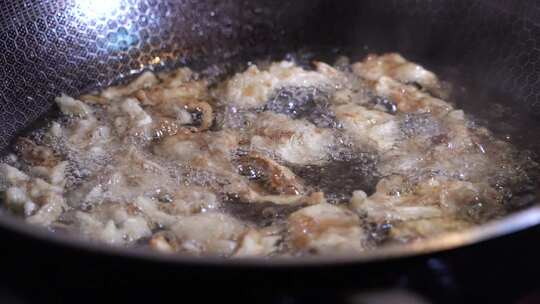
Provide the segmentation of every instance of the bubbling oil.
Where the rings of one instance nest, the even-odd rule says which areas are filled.
[[[280,63],[285,71],[277,76],[267,72],[275,64],[269,61],[256,63],[262,80],[248,85],[250,96],[287,74],[301,73],[302,81],[284,81],[265,96],[263,102],[249,107],[227,97],[226,85],[231,85],[227,69],[214,65],[199,74],[190,71],[182,82],[183,89],[205,82],[205,91],[199,95],[174,99],[179,105],[168,107],[165,101],[144,100],[138,92],[150,93],[171,89],[162,84],[170,80],[170,74],[160,74],[158,83],[90,107],[93,113],[87,117],[65,116],[24,136],[37,145],[52,150],[55,160],[67,161],[62,194],[67,203],[64,210],[48,227],[53,230],[77,233],[106,242],[131,246],[153,246],[161,233],[177,234],[170,250],[191,254],[200,254],[215,245],[207,242],[227,243],[238,250],[249,231],[253,230],[280,238],[278,250],[263,255],[294,255],[289,217],[315,205],[331,205],[353,214],[364,234],[364,251],[391,242],[406,242],[427,236],[436,229],[425,229],[427,224],[451,228],[479,224],[529,206],[537,202],[539,169],[533,153],[526,149],[518,149],[489,131],[470,115],[461,116],[453,103],[447,102],[451,114],[441,117],[430,111],[403,112],[395,95],[383,96],[374,89],[372,80],[362,79],[346,59],[341,58],[324,81],[317,82],[323,73],[304,62]],[[197,233],[175,230],[176,224],[202,214],[222,214],[233,217],[216,217],[217,221],[231,231],[236,224],[244,229],[242,233],[231,232],[226,239],[200,240]],[[135,99],[152,119],[152,124],[142,127],[131,121],[128,130],[118,126],[134,118],[121,112],[115,104],[129,98]],[[3,158],[2,162],[30,175],[37,169],[16,144],[12,153]],[[441,212],[433,222],[421,215],[408,221],[417,208],[435,208]],[[135,219],[145,222],[140,234],[125,229],[127,221]],[[424,99],[435,98],[419,84],[404,83],[406,90],[418,90]],[[305,230],[324,234],[326,227],[312,228],[326,221],[310,218]],[[207,130],[200,130],[205,113],[202,109],[207,105],[212,109],[212,121]],[[102,236],[110,225],[124,233],[120,240]],[[79,212],[92,216],[96,222],[80,223]],[[5,176],[0,176],[2,192],[13,186]],[[366,119],[351,127],[346,121],[350,118],[357,119],[355,112]],[[169,130],[152,128],[166,118]],[[338,113],[344,103],[353,109],[352,113]],[[388,208],[388,216],[378,217],[378,208]],[[238,161],[239,157],[258,162],[257,166]],[[363,202],[356,208],[354,201],[363,195]],[[223,250],[222,255],[231,256],[235,250]],[[350,224],[338,223],[334,232]],[[318,252],[310,247],[297,252]],[[293,193],[279,193],[283,189],[294,189]],[[179,124],[181,114],[189,123]],[[290,54],[289,60],[305,57]],[[388,147],[377,143],[393,141]],[[304,68],[287,70],[288,65]],[[194,103],[194,111],[184,113]],[[280,120],[280,124],[272,124],[271,119]],[[172,111],[176,111],[175,117],[166,116]],[[451,187],[462,187],[463,193]],[[335,75],[341,83],[333,83]]]

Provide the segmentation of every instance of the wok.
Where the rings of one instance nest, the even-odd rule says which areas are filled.
[[[0,149],[7,150],[17,134],[42,123],[57,112],[51,100],[61,93],[76,95],[128,79],[143,69],[159,70],[181,65],[203,68],[214,65],[233,70],[235,63],[264,58],[281,58],[299,50],[305,59],[331,59],[342,54],[358,59],[370,52],[395,51],[432,69],[454,85],[455,98],[459,106],[471,112],[497,132],[510,137],[517,146],[540,152],[540,46],[540,9],[535,1],[478,0],[328,1],[324,0],[306,1],[238,1],[94,0],[44,1],[4,1],[0,5]],[[526,200],[523,209],[505,218],[471,230],[401,247],[392,247],[354,257],[272,260],[263,259],[229,260],[164,255],[99,246],[37,229],[5,214],[0,214],[1,261],[0,298],[3,290],[19,298],[19,303],[52,301],[83,302],[111,297],[142,300],[163,299],[171,294],[179,298],[251,300],[280,303],[353,301],[355,295],[366,291],[393,288],[411,290],[438,302],[477,301],[496,294],[502,302],[540,283],[537,242],[540,231],[540,208]],[[488,108],[495,101],[506,104],[512,115],[493,117]]]

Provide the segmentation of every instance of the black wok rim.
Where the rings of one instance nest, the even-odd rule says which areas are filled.
[[[380,261],[387,261],[432,254],[492,240],[520,231],[540,225],[540,206],[535,206],[509,215],[503,218],[475,227],[460,232],[450,233],[440,236],[403,245],[393,245],[352,256],[319,256],[303,258],[238,258],[228,259],[217,257],[197,257],[163,253],[139,249],[116,247],[84,240],[74,235],[67,235],[50,232],[43,228],[25,223],[23,219],[7,214],[0,215],[0,227],[15,233],[19,233],[32,239],[49,242],[96,254],[139,259],[151,262],[159,262],[207,266],[256,267],[278,267],[282,266],[291,267],[321,266],[351,264],[359,264]]]

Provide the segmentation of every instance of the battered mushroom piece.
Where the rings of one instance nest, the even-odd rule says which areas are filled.
[[[274,63],[273,62],[267,70],[261,70],[255,65],[251,65],[246,71],[237,74],[226,82],[218,93],[226,105],[245,109],[262,107],[267,101],[276,89],[289,86],[298,87],[322,87],[330,89],[335,85],[336,77],[333,70],[326,65],[321,63],[317,64],[317,71],[308,71],[296,66],[293,62],[285,61]]]
[[[19,153],[22,160],[31,165],[34,166],[53,167],[59,162],[58,158],[54,153],[53,149],[46,146],[38,145],[33,141],[24,137],[22,137],[17,140],[15,147],[15,150]]]
[[[192,125],[198,125],[194,128],[198,131],[204,131],[209,129],[213,123],[214,117],[212,107],[208,103],[200,101],[194,102],[196,101],[191,101],[185,104],[185,108],[191,115],[196,117],[192,121]]]
[[[172,136],[176,134],[182,129],[186,129],[195,132],[200,132],[208,130],[212,126],[214,119],[214,115],[212,106],[206,102],[202,101],[186,101],[184,102],[175,102],[173,107],[167,107],[166,113],[161,110],[164,108],[152,107],[148,107],[147,110],[157,118],[153,123],[152,130],[155,138],[159,139],[168,136]]]
[[[80,117],[85,118],[92,115],[92,110],[86,104],[81,101],[68,96],[63,94],[55,99],[56,102],[63,114],[72,116],[76,116]]]
[[[237,133],[231,130],[208,133],[192,133],[185,130],[173,136],[165,138],[161,143],[154,148],[154,152],[160,155],[180,161],[184,164],[193,167],[208,170],[220,170],[230,172],[234,172],[231,162],[233,153],[238,147],[239,138]]]
[[[41,179],[32,179],[28,184],[19,186],[12,185],[6,190],[4,198],[7,207],[17,213],[24,213],[28,222],[44,226],[48,226],[58,218],[66,208],[65,200],[62,195],[62,188],[52,185]]]
[[[331,130],[317,127],[303,119],[293,120],[285,115],[268,112],[264,112],[258,115],[252,126],[251,148],[262,153],[268,153],[282,159],[287,162],[298,165],[315,164],[321,164],[328,161],[331,147],[334,143],[334,136]]]
[[[156,197],[160,203],[159,209],[175,215],[189,215],[216,210],[221,206],[221,203],[216,195],[210,188],[193,185],[177,187],[172,194],[160,194]]]
[[[137,91],[135,95],[141,102],[144,106],[157,106],[163,113],[171,112],[174,108],[175,103],[190,100],[203,100],[208,98],[207,86],[208,84],[204,81],[193,81],[173,86],[160,85],[151,87],[145,90]]]
[[[19,186],[24,185],[30,180],[30,176],[16,168],[10,165],[6,164],[0,164],[0,171],[2,175],[2,176],[6,181],[8,183],[11,185]]]
[[[115,209],[115,211],[110,219],[98,219],[95,215],[77,211],[74,216],[77,220],[80,232],[89,239],[101,241],[113,245],[126,245],[134,242],[140,239],[151,235],[151,231],[146,222],[140,215],[131,215],[124,209],[120,207]]]
[[[255,152],[240,152],[234,161],[237,165],[238,173],[244,178],[240,180],[234,176],[230,176],[229,185],[223,187],[227,196],[229,201],[247,203],[272,203],[278,205],[308,205],[326,202],[324,193],[315,191],[311,192],[304,185],[301,179],[296,176],[290,169],[265,156]]]
[[[50,184],[63,187],[65,182],[65,172],[68,165],[68,161],[62,161],[51,167],[49,166],[37,166],[31,167],[30,171],[32,175],[42,178],[48,181]]]
[[[170,228],[170,226],[182,220],[183,216],[173,215],[161,209],[155,199],[150,199],[144,196],[140,196],[135,199],[133,203],[140,211],[146,218],[147,221],[150,225],[150,227],[157,228]]]
[[[304,186],[298,177],[286,167],[281,165],[269,158],[253,152],[239,155],[237,159],[239,173],[258,184],[262,189],[260,190],[273,194],[299,195],[305,193]]]
[[[199,76],[196,72],[187,67],[181,67],[171,72],[162,72],[157,74],[157,76],[161,81],[161,85],[168,87],[177,87],[191,81],[198,80]]]
[[[38,203],[39,208],[29,205],[25,205],[25,215],[27,215],[26,221],[32,224],[35,224],[43,226],[49,226],[57,220],[68,208],[64,198],[61,194],[49,191],[38,197],[39,199]]]
[[[338,89],[342,87],[343,86],[347,86],[347,82],[349,81],[349,77],[343,72],[323,62],[319,61],[314,61],[313,64],[315,67],[316,71],[324,75],[329,78],[334,86],[334,89]]]
[[[176,118],[161,117],[155,120],[152,126],[152,134],[153,138],[158,139],[175,135],[179,132],[185,129],[185,125],[191,124],[192,120],[191,115],[187,111],[183,111],[184,114],[181,114]]]
[[[110,126],[99,123],[94,115],[94,111],[90,110],[89,106],[84,104],[80,101],[76,101],[76,108],[83,107],[78,110],[72,109],[68,111],[74,111],[78,113],[84,113],[84,115],[80,115],[77,119],[70,121],[65,127],[57,123],[52,123],[49,133],[53,138],[60,139],[61,137],[64,147],[69,149],[83,151],[88,154],[101,154],[104,150],[103,146],[108,144],[110,141]],[[62,108],[66,100],[73,100],[71,97],[64,96],[56,99],[57,104]],[[124,119],[123,132],[127,127],[127,119]]]
[[[107,114],[113,119],[112,122],[113,129],[122,139],[126,140],[130,138],[139,138],[145,140],[151,138],[151,134],[150,133],[153,121],[152,117],[141,105],[137,99],[129,97],[116,101],[106,108]]]
[[[180,68],[174,72],[158,75],[162,81],[160,84],[136,92],[135,95],[140,102],[156,115],[176,119],[175,123],[179,125],[193,125],[195,130],[203,131],[209,128],[213,121],[213,110],[209,103],[208,84],[206,80],[200,78],[188,68]]]
[[[380,223],[382,222],[405,221],[445,217],[460,217],[465,219],[492,218],[502,212],[502,207],[499,203],[501,199],[500,194],[486,184],[476,184],[460,181],[448,181],[432,179],[418,184],[408,188],[401,177],[395,176],[383,179],[379,182],[375,193],[368,198],[363,191],[355,191],[351,200],[351,208],[361,214],[366,215],[369,220]]]
[[[126,113],[129,118],[130,118],[131,122],[134,127],[139,127],[150,124],[152,122],[152,118],[145,112],[137,100],[131,98],[127,98],[121,105],[121,110]]]
[[[417,64],[408,61],[400,55],[396,53],[387,53],[389,54],[379,55],[372,54],[366,57],[363,61],[353,64],[352,67],[353,72],[366,80],[375,81],[379,80],[381,77],[386,76],[396,80],[404,84],[414,83],[418,84],[429,91],[443,95],[441,84],[436,75]]]
[[[239,175],[233,161],[235,152],[238,148],[238,134],[230,130],[207,133],[206,132],[198,133],[185,132],[179,133],[174,136],[166,138],[158,145],[154,147],[154,153],[173,161],[186,169],[186,173],[191,176],[200,176],[192,179],[193,184],[203,184],[213,192],[225,195],[236,195],[242,198],[242,201],[251,202],[257,201],[259,196],[255,190],[250,187],[248,180]]]
[[[389,240],[405,243],[438,236],[442,234],[460,231],[471,227],[474,225],[467,221],[454,218],[455,217],[441,217],[437,218],[434,218],[404,221],[394,223],[389,233]]]
[[[111,87],[106,89],[101,92],[101,96],[109,100],[117,99],[123,97],[128,96],[142,89],[151,87],[159,82],[158,78],[150,71],[146,71],[137,78],[131,82],[126,85],[118,86]]]
[[[225,214],[214,212],[206,212],[186,217],[174,225],[171,229],[176,236],[180,244],[182,250],[192,254],[208,254],[228,256],[232,254],[237,246],[238,241],[245,232],[247,228],[244,224],[232,217]]]
[[[443,116],[453,109],[450,104],[440,99],[434,97],[427,93],[421,91],[413,86],[403,84],[388,77],[382,76],[377,81],[374,86],[374,89],[377,94],[393,100],[397,106],[398,111],[406,113],[431,113],[435,116]]]
[[[453,110],[443,117],[435,120],[432,116],[423,116],[427,114],[409,116],[400,124],[405,137],[395,148],[383,155],[383,160],[377,168],[385,175],[398,174],[417,180],[434,176],[442,176],[475,182],[485,182],[488,176],[516,176],[521,175],[513,171],[512,166],[508,163],[508,159],[501,155],[512,155],[508,145],[501,145],[496,141],[484,139],[484,131],[479,128],[471,130],[468,125],[468,121],[461,110]]]
[[[202,80],[181,82],[179,79],[175,79],[142,91],[137,91],[136,96],[142,104],[149,107],[149,109],[159,115],[177,119],[179,124],[199,124],[199,130],[207,130],[213,122],[212,108],[208,103],[207,82]]]
[[[397,120],[395,116],[376,110],[370,110],[362,106],[353,104],[346,104],[333,107],[335,113],[337,118],[342,124],[345,131],[359,147],[370,149],[383,153],[391,149],[400,138],[401,134]]]
[[[363,242],[365,238],[364,232],[360,226],[360,221],[357,215],[350,211],[327,203],[323,203],[304,208],[297,211],[289,216],[288,223],[289,237],[291,246],[298,252],[314,252],[324,254],[334,254],[357,253],[364,250]]]
[[[5,202],[7,207],[16,212],[25,214],[26,220],[30,223],[47,226],[54,222],[67,208],[65,200],[63,196],[63,186],[53,185],[40,178],[32,178],[24,173],[13,167],[3,163],[1,170],[8,183],[8,187],[4,194]]]
[[[93,134],[100,135],[100,133],[95,131],[98,127],[97,120],[93,117],[85,119],[80,119],[76,121],[71,125],[66,128],[63,133],[67,142],[74,148],[84,148],[90,146],[93,138],[99,138]]]
[[[148,245],[153,249],[159,251],[166,253],[171,253],[179,251],[179,245],[177,240],[173,233],[169,231],[161,231],[156,233],[155,233],[149,241]]]
[[[148,159],[148,154],[143,153],[133,146],[129,146],[124,149],[120,150],[118,154],[99,170],[87,177],[87,182],[73,191],[67,191],[66,196],[73,206],[80,208],[86,211],[90,208],[97,206],[103,203],[112,202],[122,204],[127,202],[132,203],[134,199],[140,196],[175,187],[175,181],[169,175],[166,169],[152,160]]]
[[[288,195],[284,194],[280,195],[261,195],[257,193],[251,197],[251,201],[264,203],[269,202],[273,203],[277,205],[313,205],[322,203],[326,203],[326,199],[323,192],[313,192],[308,195]]]
[[[240,244],[236,250],[233,256],[236,257],[248,257],[267,256],[273,253],[277,250],[277,244],[281,237],[277,235],[267,235],[258,231],[254,229],[250,229],[242,236]]]

